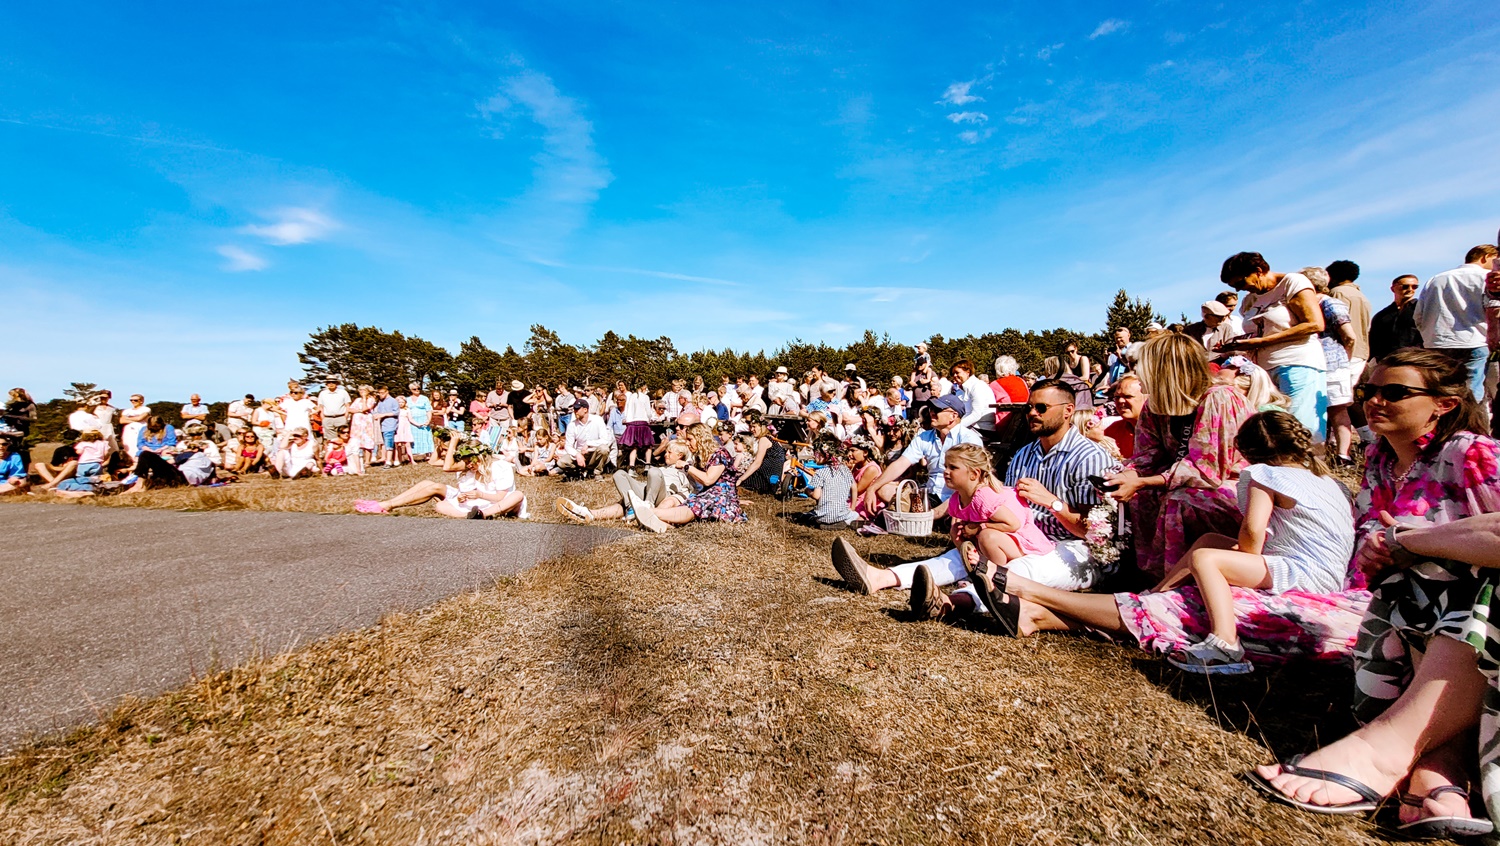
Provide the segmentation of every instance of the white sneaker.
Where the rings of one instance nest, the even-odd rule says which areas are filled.
[[[529,498],[523,497],[522,503],[521,503],[517,513],[517,518],[523,520],[529,518]]]
[[[654,508],[632,492],[630,500],[637,521],[643,528],[656,533],[664,533],[668,530],[669,526],[655,514]]]
[[[1168,662],[1179,669],[1189,672],[1208,675],[1234,675],[1251,673],[1255,667],[1246,659],[1246,652],[1243,645],[1231,645],[1216,635],[1210,633],[1204,640],[1183,649],[1177,650],[1168,656]]]

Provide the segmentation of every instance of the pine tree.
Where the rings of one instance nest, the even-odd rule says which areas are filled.
[[[1147,327],[1151,322],[1166,323],[1165,319],[1155,311],[1150,301],[1139,297],[1131,299],[1124,289],[1120,289],[1106,313],[1105,326],[1098,338],[1108,347],[1113,348],[1112,336],[1115,330],[1122,326],[1130,330],[1132,339],[1136,341],[1144,340],[1147,335]]]
[[[99,392],[99,386],[95,383],[72,382],[69,387],[63,391],[65,397],[76,402],[80,402],[86,398],[93,396]]]

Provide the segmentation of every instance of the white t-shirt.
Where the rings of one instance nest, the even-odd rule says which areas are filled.
[[[1294,323],[1295,319],[1287,303],[1303,291],[1313,290],[1313,284],[1302,273],[1286,273],[1274,288],[1262,294],[1246,293],[1241,306],[1246,331],[1254,337],[1262,337],[1289,329]],[[1321,371],[1326,369],[1326,360],[1318,337],[1316,332],[1303,338],[1255,350],[1256,363],[1267,369],[1294,365],[1311,367]]]
[[[295,399],[288,399],[279,404],[285,415],[283,427],[288,433],[297,428],[305,428],[311,434],[312,430],[311,421],[311,415],[315,405],[312,399],[305,397],[299,400]]]
[[[317,406],[325,417],[342,417],[347,415],[351,399],[347,391],[341,386],[332,391],[324,390],[317,395]]]

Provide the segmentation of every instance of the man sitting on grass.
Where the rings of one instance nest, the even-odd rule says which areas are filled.
[[[557,458],[557,465],[564,475],[600,475],[609,459],[614,442],[613,435],[601,416],[593,413],[587,404],[579,403],[575,409],[574,417],[565,434],[565,443]]]

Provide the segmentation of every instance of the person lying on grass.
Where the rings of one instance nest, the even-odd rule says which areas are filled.
[[[740,523],[748,520],[741,507],[736,484],[737,478],[730,453],[719,442],[710,426],[700,423],[687,427],[680,439],[690,451],[694,461],[679,457],[676,466],[684,471],[692,481],[703,489],[687,497],[669,496],[654,508],[633,493],[629,496],[637,520],[644,528],[660,533],[673,526],[684,525],[698,519]]]
[[[1237,505],[1245,516],[1237,539],[1214,533],[1202,535],[1152,592],[1169,590],[1191,578],[1197,585],[1207,608],[1211,631],[1201,642],[1168,655],[1168,661],[1179,669],[1200,674],[1242,674],[1254,670],[1238,637],[1231,586],[1252,588],[1277,594],[1296,589],[1322,595],[1341,589],[1354,548],[1353,506],[1343,486],[1329,477],[1321,460],[1315,456],[1310,432],[1288,412],[1274,411],[1257,414],[1247,419],[1236,436],[1236,447],[1250,464],[1239,472]]]
[[[354,505],[358,513],[377,514],[389,513],[392,509],[425,503],[435,499],[434,510],[444,516],[456,518],[484,519],[502,515],[513,515],[525,520],[527,513],[526,497],[516,488],[514,466],[508,461],[496,455],[484,444],[473,439],[455,437],[449,441],[443,467],[445,472],[458,472],[455,485],[445,485],[436,481],[420,482],[393,498],[381,501],[357,500]]]

